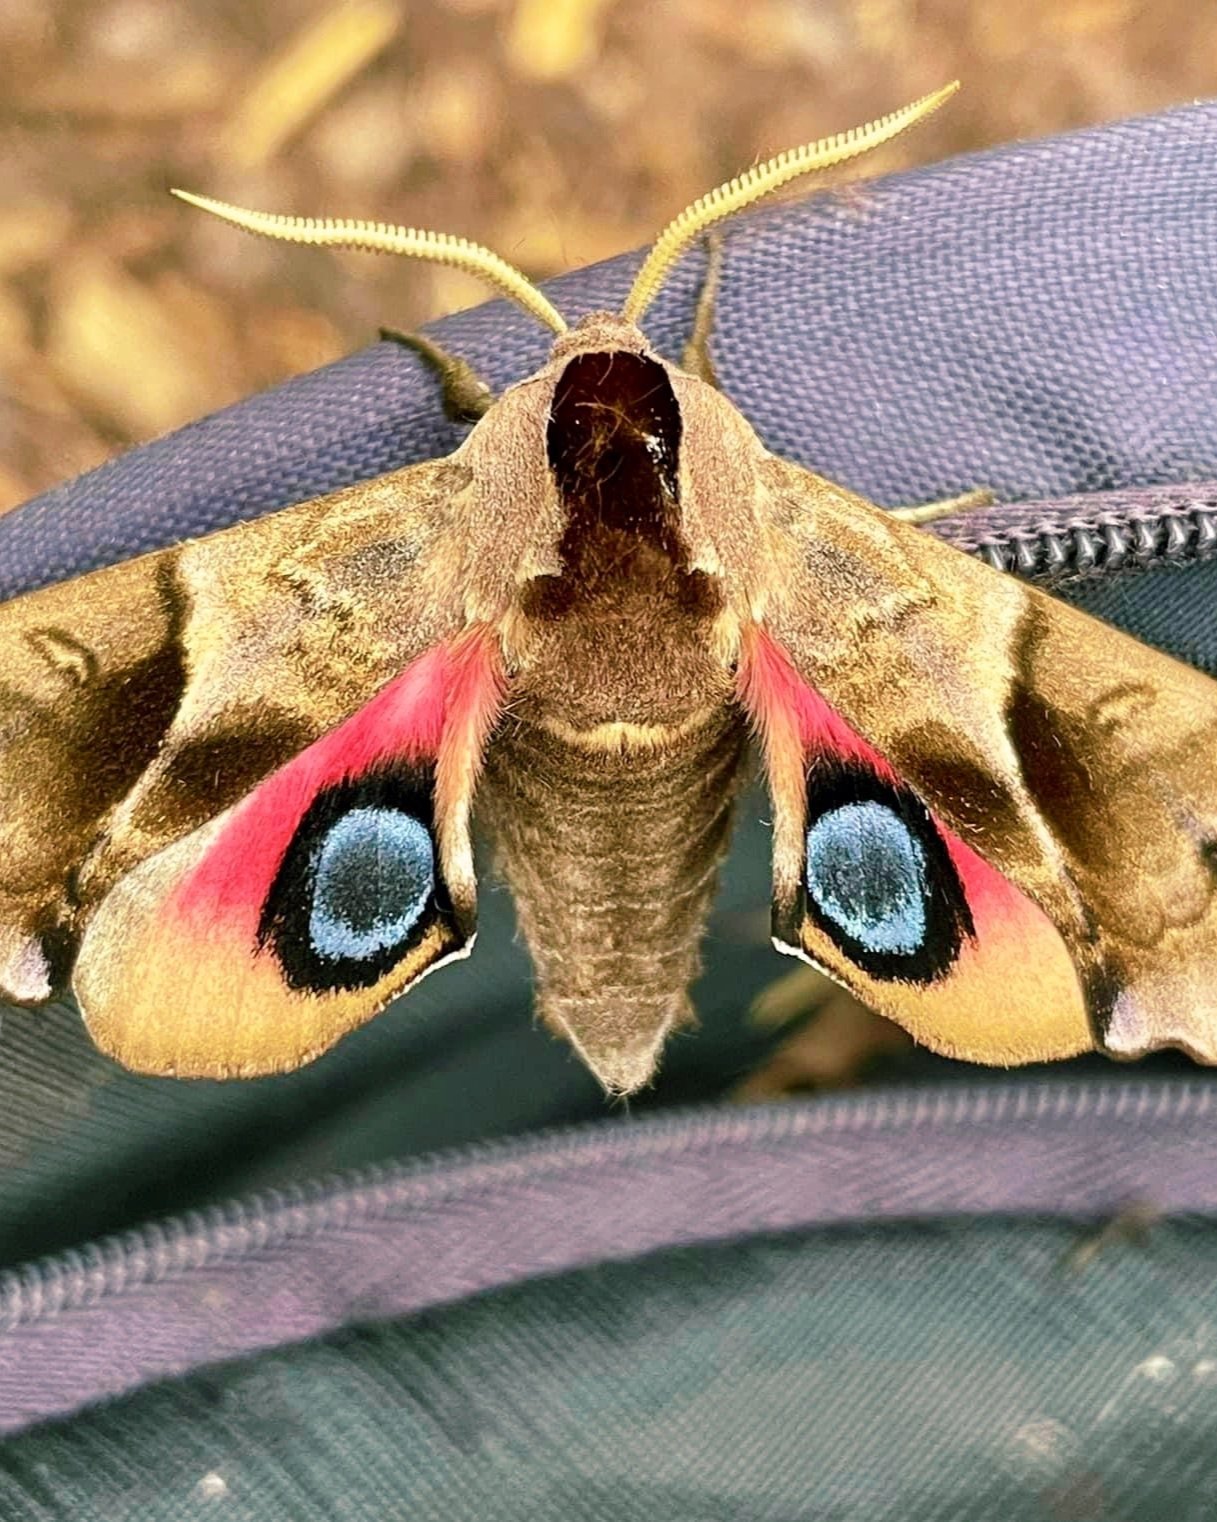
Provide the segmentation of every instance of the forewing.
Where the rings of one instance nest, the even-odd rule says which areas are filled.
[[[475,924],[475,890],[468,824],[473,783],[500,695],[498,644],[488,629],[474,627],[418,657],[356,713],[275,771],[229,810],[132,867],[103,898],[85,929],[73,983],[97,1043],[133,1069],[193,1076],[246,1076],[291,1068],[316,1056],[427,972],[469,949]]]
[[[468,748],[497,697],[492,647],[464,628],[456,508],[470,481],[466,466],[440,460],[20,598],[0,608],[0,986],[11,1000],[41,1002],[74,978],[87,1021],[106,1048],[143,1070],[216,1073],[287,1068],[322,1048],[436,960],[463,945],[471,926],[472,880],[467,841],[467,789],[478,758]],[[385,891],[431,882],[398,942],[373,890],[343,920],[342,892],[370,852]],[[310,923],[332,979],[302,971]],[[376,947],[357,977],[341,953],[344,922],[348,952]],[[331,923],[305,897],[328,883]]]
[[[1205,1061],[1217,1061],[1217,883],[1217,781],[1209,761],[1217,736],[1217,683],[1044,593],[992,570],[801,469],[771,460],[765,465],[765,520],[774,539],[764,621],[748,638],[742,670],[744,701],[766,733],[775,801],[775,933],[781,944],[815,961],[933,1048],[976,1061],[1015,1062],[1057,1057],[1095,1045],[1124,1056],[1177,1044]]]

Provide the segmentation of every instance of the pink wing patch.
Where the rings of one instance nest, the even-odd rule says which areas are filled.
[[[762,736],[774,799],[774,936],[779,946],[812,960],[934,1049],[980,1061],[1018,1062],[1034,1044],[1040,1056],[1067,1055],[1093,1046],[1077,974],[1064,941],[1044,911],[930,811],[884,758],[797,673],[784,649],[763,629],[754,629],[746,642],[738,680],[741,701]]]
[[[759,625],[746,644],[737,679],[740,699],[771,755],[775,749],[785,752],[779,758],[783,766],[802,773],[807,759],[822,754],[863,763],[878,776],[894,783],[897,779],[892,768],[820,695],[799,676],[784,649]]]
[[[501,662],[494,633],[479,627],[417,659],[353,716],[271,775],[228,813],[138,864],[103,899],[85,932],[73,984],[97,1044],[138,1071],[200,1076],[243,1076],[291,1069],[323,1051],[435,966],[465,953],[472,942],[475,892],[468,832],[469,801],[484,745],[503,700]]]
[[[389,765],[425,761],[437,764],[446,734],[463,736],[470,727],[486,733],[488,716],[497,711],[501,688],[497,652],[491,641],[479,632],[453,644],[438,646],[417,659],[353,716],[274,773],[232,811],[226,825],[193,871],[179,881],[164,909],[186,928],[200,923],[211,932],[219,921],[239,943],[253,946],[266,897],[288,847],[313,801],[327,788]]]

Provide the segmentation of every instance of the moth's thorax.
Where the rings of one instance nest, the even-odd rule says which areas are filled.
[[[611,311],[601,310],[587,314],[572,328],[557,337],[550,350],[550,362],[566,360],[577,355],[593,352],[627,352],[654,358],[652,349],[641,329],[634,323]]]
[[[720,579],[693,567],[683,527],[681,493],[684,428],[680,406],[665,365],[638,346],[589,350],[572,341],[573,353],[556,378],[545,429],[546,466],[557,494],[563,527],[557,548],[559,572],[531,578],[522,588],[519,605],[528,632],[527,655],[517,689],[520,709],[555,727],[586,732],[606,726],[667,729],[727,700],[730,678],[716,652],[715,628],[725,609]]]

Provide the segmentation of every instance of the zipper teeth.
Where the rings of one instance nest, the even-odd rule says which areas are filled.
[[[966,548],[996,569],[1031,580],[1053,582],[1096,578],[1169,566],[1180,566],[1217,558],[1217,501],[1205,499],[1153,512],[1100,514],[1091,518],[1075,518],[1060,526],[1046,521],[1033,527],[987,532]]]
[[[423,1204],[436,1206],[528,1177],[537,1187],[559,1189],[564,1177],[643,1157],[680,1156],[720,1146],[797,1144],[812,1137],[855,1139],[868,1134],[960,1130],[962,1147],[968,1130],[1014,1124],[1120,1123],[1134,1146],[1137,1126],[1160,1128],[1209,1120],[1217,1103],[1217,1086],[1200,1078],[1149,1080],[1132,1078],[1002,1084],[948,1084],[754,1108],[721,1106],[680,1111],[605,1129],[596,1122],[503,1141],[480,1142],[432,1156],[352,1170],[188,1211],[0,1272],[0,1338],[13,1328],[220,1261],[230,1261],[354,1221],[373,1222],[387,1214]]]

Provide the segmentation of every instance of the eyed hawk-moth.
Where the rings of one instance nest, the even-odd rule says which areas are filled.
[[[100,1047],[140,1072],[217,1077],[286,1071],[315,1057],[422,977],[473,946],[476,895],[471,837],[474,809],[513,891],[535,967],[537,1010],[614,1093],[647,1083],[667,1034],[688,1021],[701,930],[753,740],[772,790],[775,944],[815,964],[936,1051],[990,1064],[1058,1058],[1093,1048],[1128,1057],[1170,1044],[1217,1062],[1217,771],[1217,687],[1209,677],[935,540],[913,524],[770,452],[709,376],[660,359],[639,324],[671,265],[708,227],[799,175],[855,157],[937,108],[951,86],[865,127],[778,157],[694,203],[654,244],[620,313],[597,312],[571,329],[542,293],[489,251],[454,238],[379,225],[303,222],[201,203],[256,232],[308,242],[410,252],[480,273],[555,330],[549,362],[491,402],[455,453],[10,600],[0,613],[0,994],[29,1005],[72,991]]]

